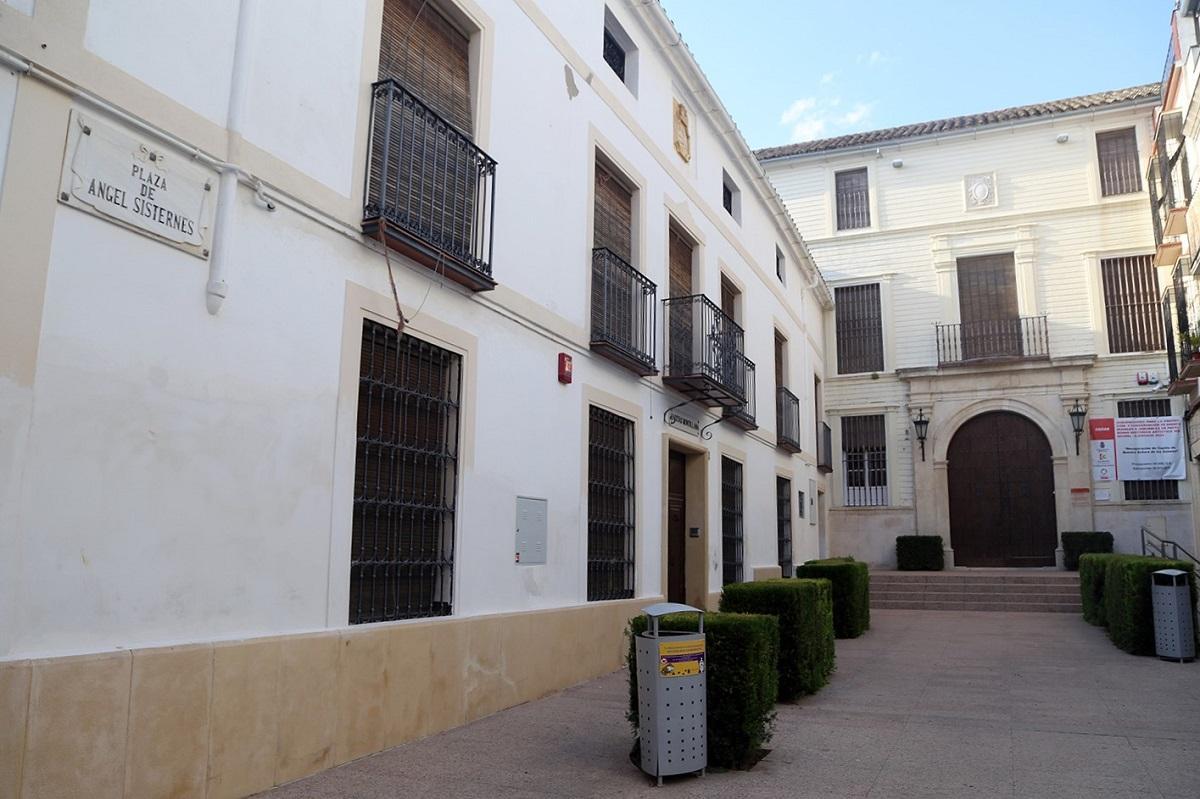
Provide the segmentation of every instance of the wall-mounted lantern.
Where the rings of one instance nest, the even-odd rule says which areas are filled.
[[[1081,405],[1080,400],[1076,399],[1073,407],[1068,411],[1071,421],[1075,437],[1076,449],[1077,457],[1080,452],[1079,443],[1083,431],[1084,423],[1087,413],[1087,408]]]
[[[920,409],[918,416],[912,419],[917,439],[920,442],[922,462],[926,459],[925,447],[930,419],[925,417],[923,409]]]

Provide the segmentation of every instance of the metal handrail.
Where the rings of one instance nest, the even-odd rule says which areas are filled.
[[[1180,554],[1200,567],[1200,559],[1173,540],[1162,538],[1143,526],[1141,530],[1142,554],[1145,556],[1160,557],[1165,559],[1180,560]],[[1167,553],[1169,547],[1172,553],[1169,557]]]

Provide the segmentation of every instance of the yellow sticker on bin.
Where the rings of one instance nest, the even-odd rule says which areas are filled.
[[[674,677],[695,676],[704,672],[705,643],[704,638],[694,640],[659,642],[660,674],[665,677]]]

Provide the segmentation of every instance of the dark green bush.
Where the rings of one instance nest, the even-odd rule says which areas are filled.
[[[1125,555],[1112,555],[1107,558],[1104,581],[1105,618],[1110,639],[1121,649],[1132,654],[1154,654],[1155,650],[1151,578],[1152,573],[1161,569],[1175,568],[1188,572],[1188,581],[1191,588],[1192,607],[1195,608],[1196,596],[1195,570],[1192,563],[1145,556]]]
[[[820,560],[811,560],[795,569],[797,578],[827,579],[831,581],[834,630],[836,638],[846,639],[858,637],[870,627],[869,597],[869,577],[867,564],[848,558],[832,558]]]
[[[726,613],[713,613],[705,615],[705,671],[707,678],[708,761],[710,765],[739,769],[753,762],[759,749],[770,740],[774,723],[777,679],[776,673],[779,642],[779,621],[775,616]],[[648,628],[648,620],[644,615],[631,619],[627,661],[630,691],[627,718],[636,730],[638,724],[636,650],[634,637]],[[696,631],[698,619],[695,614],[668,615],[660,619],[660,629]]]
[[[1113,537],[1110,532],[1094,531],[1085,532],[1065,532],[1061,534],[1062,545],[1064,552],[1064,565],[1067,570],[1076,571],[1079,567],[1079,559],[1082,554],[1089,553],[1111,553],[1113,549]]]
[[[831,586],[828,580],[798,579],[779,579],[725,585],[719,609],[724,612],[768,614],[779,618],[778,692],[781,699],[790,700],[802,695],[814,693],[826,684],[834,666],[835,653]]]
[[[927,571],[939,571],[944,569],[944,542],[940,536],[914,535],[897,536],[896,544],[898,570]]]
[[[1104,579],[1107,561],[1114,556],[1109,553],[1086,553],[1080,556],[1078,566],[1083,618],[1092,625],[1105,626]]]

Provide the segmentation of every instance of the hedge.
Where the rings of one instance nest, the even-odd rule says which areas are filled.
[[[1105,626],[1104,579],[1107,561],[1114,556],[1110,553],[1084,553],[1079,558],[1078,566],[1083,618],[1092,625]]]
[[[772,735],[777,688],[776,672],[779,643],[779,621],[775,616],[726,613],[711,613],[705,615],[705,672],[707,680],[708,763],[712,765],[729,768],[742,768],[753,763],[759,751]],[[627,717],[636,731],[638,723],[636,651],[635,636],[648,628],[648,619],[643,615],[631,619],[627,660],[629,684],[629,708]],[[671,614],[660,619],[660,629],[697,631],[697,614]]]
[[[790,700],[802,695],[814,693],[826,684],[833,670],[835,661],[832,591],[829,580],[797,579],[781,579],[725,585],[719,608],[724,612],[766,614],[779,617],[778,695],[780,699]]]
[[[1132,654],[1155,654],[1155,642],[1152,601],[1151,574],[1155,571],[1172,568],[1186,571],[1191,589],[1191,605],[1194,609],[1196,601],[1195,571],[1192,563],[1145,556],[1129,555],[1113,555],[1106,559],[1103,593],[1105,602],[1105,616],[1109,637],[1117,647]]]
[[[1085,532],[1062,532],[1061,537],[1064,554],[1064,565],[1067,570],[1073,571],[1078,570],[1080,555],[1087,553],[1113,553],[1113,537],[1110,532],[1094,531]]]
[[[914,535],[897,536],[896,544],[898,570],[929,571],[939,571],[944,569],[944,542],[940,536]]]
[[[833,609],[833,618],[835,637],[841,639],[857,638],[870,627],[868,566],[864,563],[843,557],[809,561],[795,569],[797,578],[827,579],[831,581]]]

